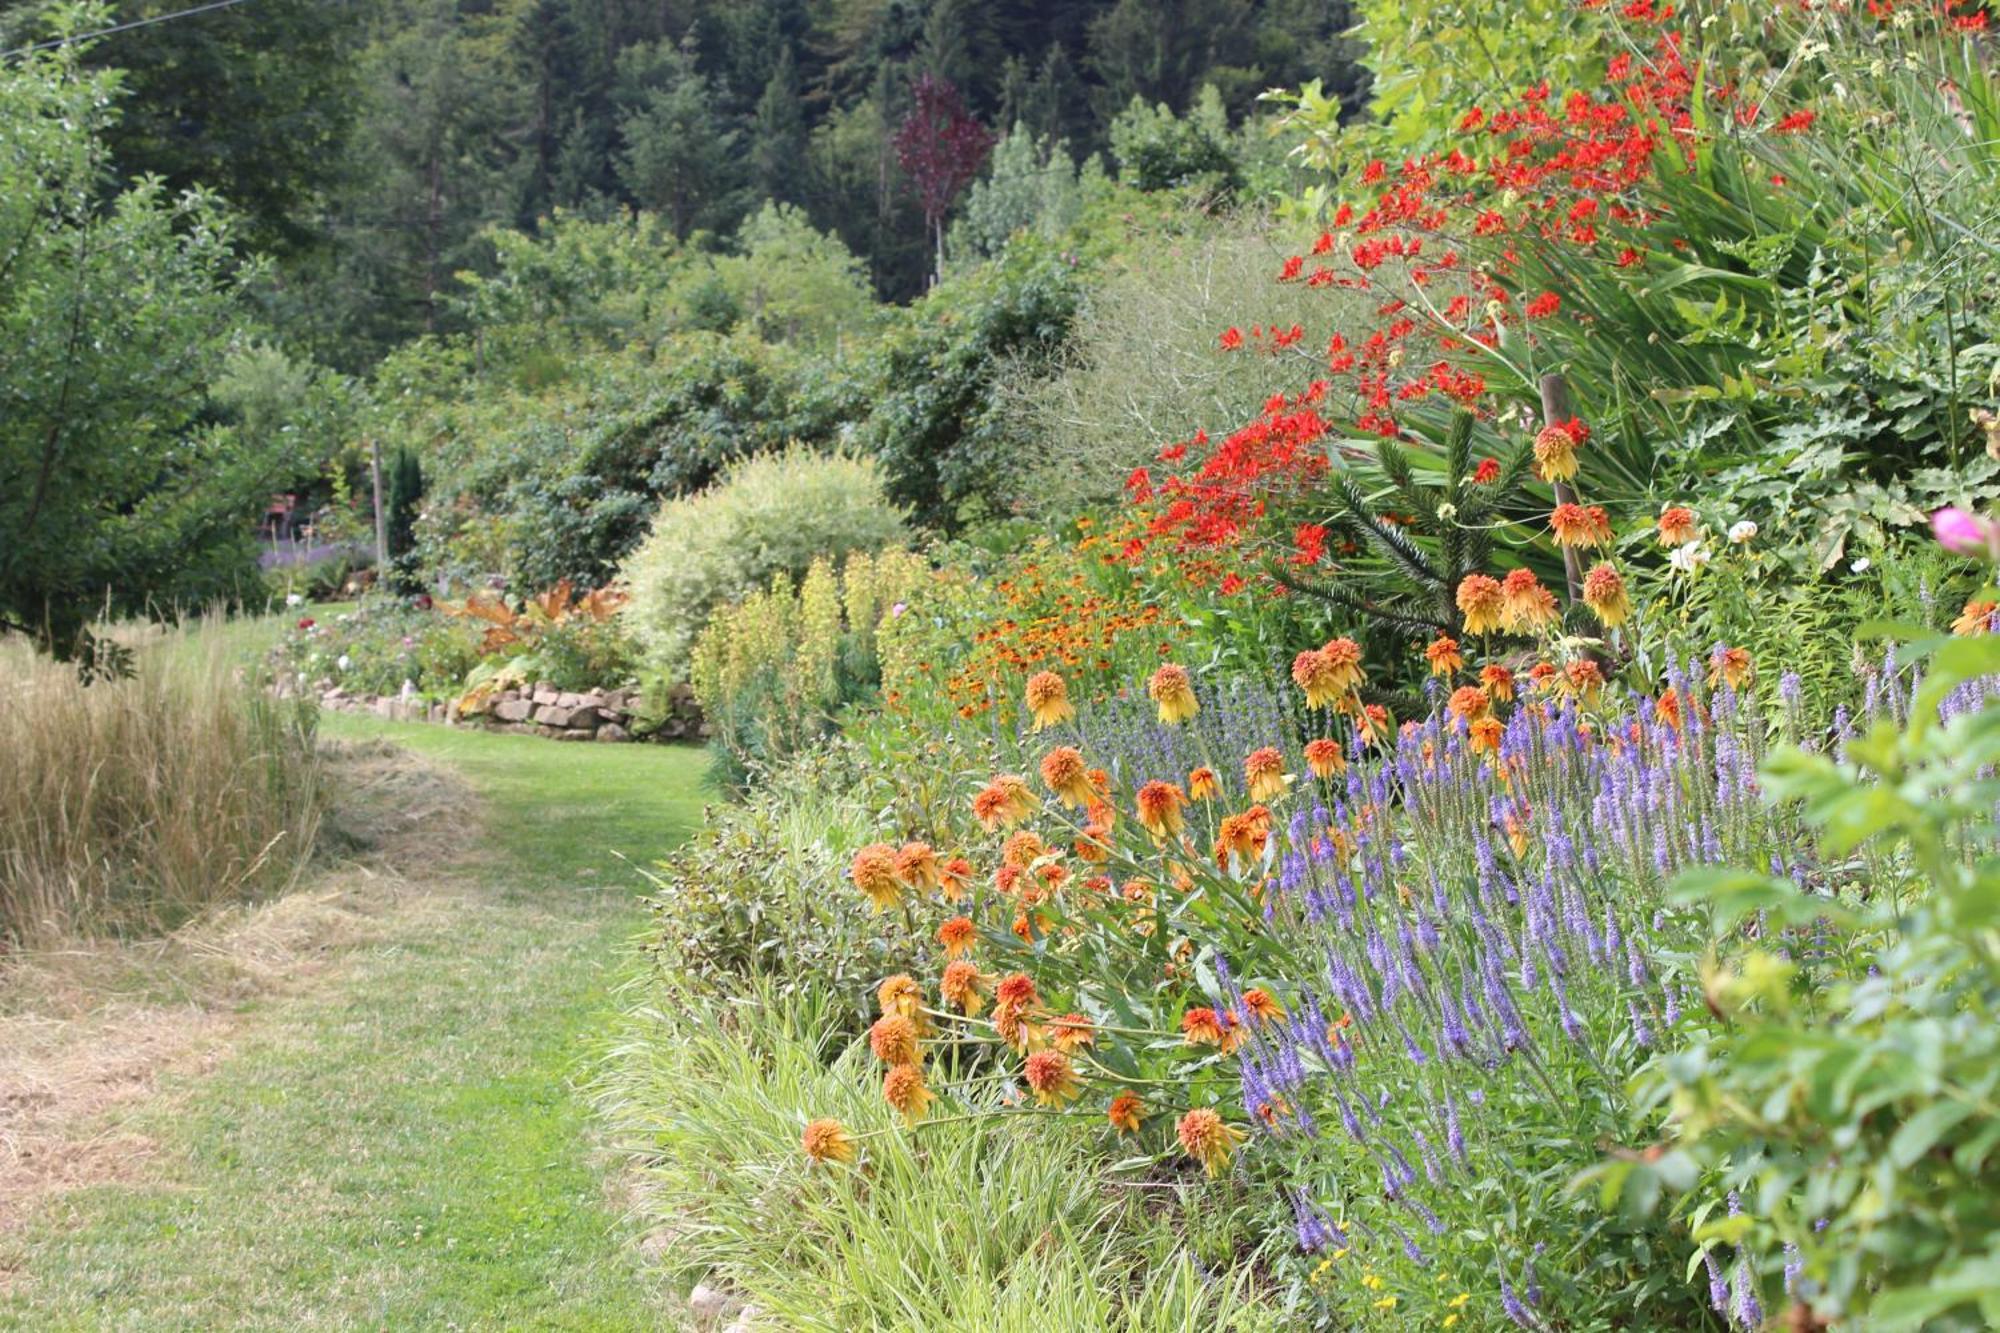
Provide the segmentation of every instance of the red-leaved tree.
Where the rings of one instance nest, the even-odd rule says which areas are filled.
[[[914,184],[935,245],[937,278],[942,278],[944,220],[953,202],[978,173],[995,142],[994,134],[969,113],[957,88],[948,80],[924,73],[912,85],[912,107],[893,138],[898,163]]]

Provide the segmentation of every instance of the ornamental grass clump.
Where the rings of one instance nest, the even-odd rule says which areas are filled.
[[[48,662],[17,641],[0,641],[5,680],[0,686],[0,957],[13,945],[39,946],[77,932],[146,932],[173,928],[209,906],[287,888],[311,855],[323,805],[312,703],[274,697],[233,658],[219,620],[167,632],[137,649],[132,675],[82,684],[73,666]]]

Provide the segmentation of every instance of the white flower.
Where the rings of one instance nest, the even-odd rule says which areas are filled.
[[[1753,540],[1758,534],[1758,526],[1754,521],[1742,520],[1733,525],[1728,532],[1728,538],[1732,544],[1743,545]]]
[[[351,660],[348,654],[343,654],[336,660],[336,665],[339,670],[344,672],[350,668],[351,664]]]
[[[287,595],[285,604],[289,607],[296,607],[302,604],[304,600],[303,596],[297,593],[292,593]]]
[[[1669,556],[1669,563],[1675,570],[1688,575],[1694,575],[1712,559],[1711,555],[1707,549],[1698,543],[1691,542],[1673,549]]]
[[[1866,557],[1861,557],[1850,563],[1850,571],[1855,574],[1865,573],[1872,565],[1872,560]]]

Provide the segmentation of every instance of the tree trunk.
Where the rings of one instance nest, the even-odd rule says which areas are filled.
[[[379,440],[370,440],[370,458],[378,581],[387,578],[390,564],[387,535],[386,513],[384,504],[380,445]]]

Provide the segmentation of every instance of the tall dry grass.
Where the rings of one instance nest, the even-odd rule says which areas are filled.
[[[71,668],[41,659],[19,640],[0,640],[0,952],[80,933],[124,933],[170,929],[210,904],[288,887],[309,855],[320,818],[320,786],[312,705],[274,698],[246,675],[241,635],[213,618],[176,630],[146,633],[132,678],[83,685]]]

